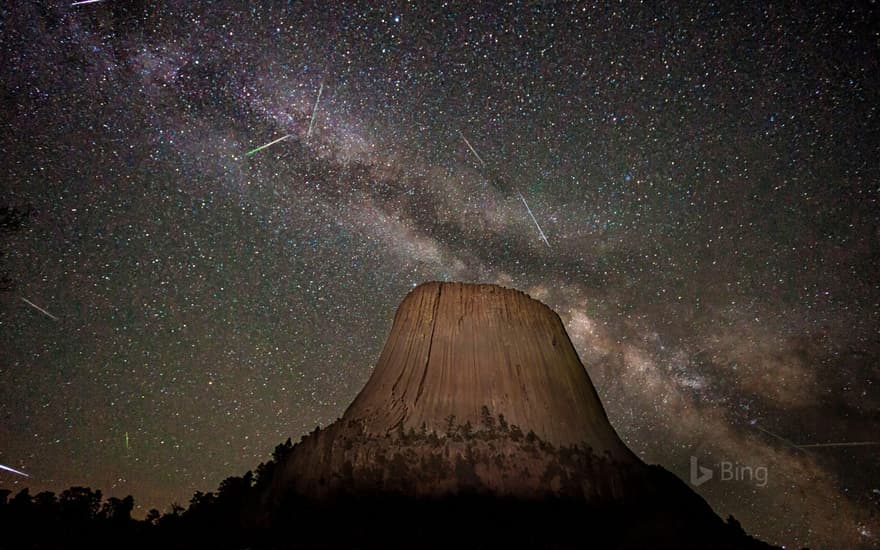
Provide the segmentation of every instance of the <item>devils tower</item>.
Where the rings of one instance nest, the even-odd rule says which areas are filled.
[[[633,455],[620,440],[609,423],[595,390],[568,337],[560,319],[550,308],[520,292],[491,285],[474,285],[432,282],[419,286],[408,295],[398,309],[389,337],[371,378],[342,418],[362,422],[366,431],[375,434],[387,433],[398,427],[442,431],[445,427],[444,420],[452,415],[461,423],[481,424],[483,407],[555,445],[589,444],[597,453],[607,453],[620,460],[633,460]]]
[[[582,530],[589,529],[593,546],[636,547],[697,547],[740,548],[765,547],[738,529],[721,521],[703,500],[676,477],[657,466],[645,465],[621,440],[609,422],[596,391],[559,318],[551,309],[521,292],[492,285],[431,282],[415,287],[397,309],[387,341],[368,382],[339,420],[308,435],[273,466],[272,475],[255,506],[259,524],[278,527],[293,518],[309,517],[317,524],[335,518],[329,534],[349,533],[340,545],[394,546],[381,528],[391,519],[412,537],[431,532],[431,544],[492,546],[524,543],[527,532],[554,546],[582,546]],[[479,541],[440,536],[447,521],[481,534]],[[498,522],[515,523],[519,531],[499,531]],[[396,541],[404,545],[427,546],[429,540]]]

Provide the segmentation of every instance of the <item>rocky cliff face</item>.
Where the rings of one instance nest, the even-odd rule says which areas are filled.
[[[387,341],[373,374],[363,390],[344,414],[343,420],[361,422],[368,433],[382,435],[398,428],[445,432],[449,423],[481,426],[484,408],[553,445],[587,445],[600,454],[607,453],[619,460],[634,460],[633,455],[620,440],[609,423],[595,390],[571,343],[560,319],[550,308],[521,292],[492,285],[430,282],[415,288],[400,305]]]
[[[468,531],[478,530],[486,537],[478,547],[534,546],[547,543],[544,537],[553,532],[558,547],[581,547],[587,531],[599,547],[607,541],[619,548],[765,548],[718,518],[700,497],[661,467],[644,465],[621,441],[609,423],[596,392],[556,313],[521,292],[495,286],[432,282],[416,287],[399,306],[390,334],[371,378],[340,420],[303,438],[260,477],[260,491],[250,523],[282,527],[297,518],[327,524],[326,533],[337,533],[340,522],[348,522],[354,540],[340,544],[363,546],[366,539],[385,547],[390,542],[384,527],[392,516],[400,530],[421,538],[398,540],[423,546],[434,540],[439,548],[462,544],[457,530],[443,531],[437,526],[470,521]],[[500,532],[498,520],[517,528]],[[444,531],[456,540],[435,539]],[[429,517],[431,539],[423,538]],[[535,540],[521,538],[528,531]]]
[[[559,317],[549,308],[521,292],[492,285],[431,282],[415,288],[399,306],[389,336],[371,378],[339,421],[304,438],[275,476],[268,499],[278,501],[285,492],[326,500],[338,494],[380,494],[389,492],[434,498],[466,492],[535,500],[552,493],[573,496],[592,502],[621,500],[644,478],[644,464],[624,445],[610,425],[593,386],[570,341]]]

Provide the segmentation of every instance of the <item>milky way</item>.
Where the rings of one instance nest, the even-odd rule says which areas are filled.
[[[338,418],[370,375],[399,302],[414,285],[427,280],[491,282],[524,290],[559,312],[619,434],[637,454],[689,480],[691,456],[716,471],[716,478],[696,488],[721,516],[736,515],[746,530],[773,543],[872,547],[880,542],[880,473],[876,445],[798,448],[807,444],[876,441],[880,407],[878,141],[880,27],[875,6],[830,8],[641,5],[447,4],[432,8],[392,2],[385,7],[287,2],[106,2],[78,5],[13,2],[0,8],[2,205],[30,212],[22,229],[3,232],[2,267],[12,284],[0,300],[0,462],[31,477],[0,472],[0,487],[53,491],[84,484],[116,496],[135,495],[138,513],[180,502],[268,459],[275,445]],[[767,478],[721,479],[721,463],[767,471]]]

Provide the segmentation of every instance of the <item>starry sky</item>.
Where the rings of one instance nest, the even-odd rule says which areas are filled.
[[[880,144],[880,22],[874,1],[815,8],[730,2],[646,3],[213,2],[108,0],[75,6],[60,2],[9,2],[0,7],[0,203],[31,212],[23,229],[2,233],[2,268],[13,283],[0,299],[0,463],[31,474],[29,480],[0,470],[0,488],[57,491],[83,484],[115,496],[134,495],[138,514],[180,502],[268,459],[275,445],[337,419],[368,379],[400,301],[414,285],[431,279],[495,283],[523,290],[559,312],[618,432],[638,455],[688,480],[691,456],[716,469],[723,462],[767,470],[767,479],[715,479],[695,489],[724,517],[734,514],[748,531],[774,544],[869,547],[880,544],[880,468],[875,445],[798,448],[798,444],[876,442],[880,421],[880,227],[878,151]]]

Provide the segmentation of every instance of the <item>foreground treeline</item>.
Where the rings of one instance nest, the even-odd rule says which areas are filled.
[[[276,510],[269,528],[255,528],[253,519],[278,464],[283,464],[293,448],[289,440],[276,448],[272,459],[240,477],[226,478],[214,492],[196,492],[186,507],[174,503],[164,514],[152,509],[144,520],[132,519],[133,497],[103,499],[101,491],[76,486],[58,494],[0,491],[0,549],[36,548],[229,548],[561,548],[769,548],[745,535],[733,517],[724,523],[705,507],[679,498],[678,478],[664,478],[662,493],[668,495],[667,501],[633,501],[624,506],[589,506],[579,499],[555,498],[525,502],[474,493],[434,499],[417,499],[400,494],[351,494],[320,503],[292,495]]]
[[[293,446],[289,438],[286,443],[276,446],[272,459],[259,465],[255,473],[249,471],[243,476],[226,478],[215,492],[196,492],[186,508],[175,502],[164,513],[151,509],[143,520],[132,519],[135,501],[132,496],[103,498],[102,491],[84,487],[71,487],[58,494],[48,491],[33,494],[26,488],[14,494],[9,489],[0,489],[0,549],[35,548],[114,548],[191,547],[183,541],[201,540],[216,547],[237,547],[246,532],[241,519],[271,478],[276,464],[290,452]]]

